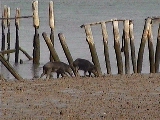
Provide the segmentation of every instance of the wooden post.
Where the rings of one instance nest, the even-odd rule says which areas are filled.
[[[155,66],[154,53],[153,39],[152,30],[152,25],[150,22],[149,26],[148,37],[148,44],[149,54],[150,68],[150,73],[155,73]]]
[[[159,25],[157,38],[157,42],[155,56],[155,71],[156,73],[159,72],[159,68],[160,54],[160,23]]]
[[[60,61],[60,60],[57,53],[56,52],[50,39],[48,39],[50,38],[46,36],[48,35],[44,32],[43,31],[42,35],[49,49],[54,60],[55,61]]]
[[[2,23],[1,22],[2,28],[2,42],[1,51],[5,50],[5,30],[4,19],[3,18],[4,18],[2,14]]]
[[[103,38],[104,50],[105,60],[106,64],[107,74],[111,74],[111,69],[109,55],[108,42],[108,36],[105,22],[101,22],[102,34]]]
[[[16,17],[15,21],[16,31],[16,37],[15,50],[16,50],[15,53],[15,63],[18,63],[19,55],[19,34],[18,33],[19,29],[19,25],[20,19],[19,20],[20,14],[20,10],[18,7],[16,10],[16,14],[15,19]]]
[[[29,60],[33,60],[33,58],[24,50],[20,47],[19,46],[19,50],[25,55],[26,55],[26,56]]]
[[[2,14],[2,24],[1,22],[2,28],[2,44],[1,49],[2,51],[5,50],[5,29],[7,25],[7,7],[8,6],[4,5],[4,10]]]
[[[134,38],[133,31],[133,25],[132,21],[130,21],[129,30],[130,41],[131,53],[132,62],[133,68],[133,72],[136,73],[137,73],[136,59],[135,52]]]
[[[54,48],[54,14],[53,5],[53,1],[50,1],[49,4],[49,25],[51,29],[50,38],[52,42]],[[50,54],[50,61],[54,61],[53,60],[51,53]]]
[[[8,29],[7,38],[7,50],[11,49],[10,48],[10,19],[7,19],[7,25]],[[7,18],[10,18],[10,7],[8,7],[7,10]],[[10,55],[11,54],[7,54],[7,61],[9,61]]]
[[[6,54],[13,53],[17,50],[14,49],[10,49],[8,50],[0,51],[0,52],[2,55]],[[20,47],[19,46],[19,50],[25,55],[26,55],[26,57],[30,60],[34,59],[24,50]]]
[[[64,35],[61,33],[59,33],[58,36],[61,44],[64,52],[68,61],[68,62],[70,65],[75,75],[76,76],[80,76],[76,74],[76,72],[73,67],[73,59],[70,52],[68,47],[66,43]]]
[[[96,50],[93,38],[92,34],[91,27],[90,25],[85,25],[84,27],[86,35],[86,41],[88,42],[91,54],[92,58],[92,61],[96,67],[98,72],[98,75],[101,76],[102,74],[99,61]]]
[[[151,22],[151,18],[147,18],[145,21],[144,29],[143,32],[141,40],[141,42],[138,54],[137,67],[137,72],[140,73],[141,73],[142,69],[143,57],[144,50],[147,39],[148,41],[148,37],[149,27]]]
[[[3,64],[10,72],[15,78],[19,80],[23,80],[23,79],[14,69],[10,64],[11,63],[7,62],[7,60],[2,56],[4,55],[0,54],[0,60]]]
[[[118,25],[118,21],[114,20],[113,22],[112,20],[113,27],[114,41],[114,47],[116,55],[117,63],[118,70],[118,74],[123,74],[123,65],[121,53],[120,44],[120,39],[119,41],[120,38]]]
[[[38,9],[38,0],[32,2],[33,17],[33,25],[35,29],[35,33],[33,43],[33,48],[34,46],[33,51],[33,63],[35,64],[39,64],[40,58],[40,44],[38,30],[39,26],[39,22]]]
[[[129,60],[129,20],[125,20],[124,23],[124,48],[125,62],[125,73],[128,74],[130,73],[130,69]]]
[[[7,26],[7,18],[8,14],[7,9],[8,9],[6,5],[4,5],[4,12],[3,10],[4,21],[5,29]]]

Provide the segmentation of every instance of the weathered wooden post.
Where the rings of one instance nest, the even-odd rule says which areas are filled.
[[[11,63],[7,62],[8,61],[4,58],[2,54],[0,54],[0,60],[3,64],[10,72],[17,80],[23,80],[23,79],[14,69],[10,64]]]
[[[73,66],[72,62],[73,64],[73,59],[70,52],[68,47],[66,43],[64,35],[61,33],[59,33],[58,36],[61,44],[64,52],[68,61],[68,62],[70,65],[75,75],[75,76],[79,76],[79,74],[76,74],[75,70],[74,70]]]
[[[10,48],[10,7],[8,7],[7,10],[7,19],[8,17],[7,22],[8,31],[7,36],[7,50],[11,49]],[[7,61],[9,61],[10,54],[8,52],[7,57]]]
[[[123,65],[121,52],[120,45],[120,39],[119,41],[120,38],[118,25],[118,21],[117,20],[113,20],[112,22],[113,26],[114,42],[114,47],[116,55],[117,63],[118,70],[118,74],[123,74]]]
[[[124,48],[125,62],[125,73],[128,74],[130,73],[130,69],[129,60],[129,20],[125,20],[124,23]]]
[[[35,29],[35,33],[33,43],[33,48],[34,46],[33,51],[33,63],[35,64],[39,64],[40,56],[40,44],[38,30],[39,26],[39,22],[38,7],[38,0],[32,2],[33,17],[33,25]]]
[[[1,50],[1,51],[5,50],[5,27],[3,13],[2,15],[2,20],[1,24],[2,28],[2,42],[1,45],[2,43]]]
[[[46,36],[48,35],[44,32],[43,31],[42,35],[49,49],[54,60],[55,61],[60,61],[60,60],[57,53],[56,52],[50,39],[48,39],[50,38]]]
[[[92,27],[88,24],[89,25],[84,25],[84,27],[86,35],[86,41],[88,42],[91,54],[92,57],[92,61],[96,67],[99,75],[100,77],[102,74],[99,61],[96,50],[94,42],[92,33],[91,28]]]
[[[159,72],[159,68],[160,54],[160,23],[159,25],[157,38],[157,42],[155,56],[155,71],[156,73]]]
[[[33,58],[24,50],[20,47],[19,46],[19,50],[25,55],[26,55],[26,56],[29,60],[33,60]]]
[[[109,55],[108,42],[108,35],[106,27],[106,23],[105,22],[101,22],[101,26],[103,39],[104,49],[105,60],[106,64],[107,74],[111,74],[111,69]]]
[[[18,63],[19,55],[19,36],[18,32],[19,30],[20,16],[20,10],[18,7],[16,10],[15,22],[16,30],[16,37],[15,50],[15,63]]]
[[[54,48],[54,12],[53,5],[53,1],[50,1],[49,4],[49,25],[51,29],[50,38]],[[50,61],[54,61],[53,60],[51,53],[50,54]]]
[[[148,39],[148,34],[149,30],[150,26],[149,28],[151,22],[151,18],[147,18],[145,21],[144,29],[143,32],[141,40],[141,42],[138,54],[137,67],[137,72],[140,73],[141,73],[142,69],[143,55],[146,42]]]
[[[7,25],[7,7],[8,6],[4,5],[4,10],[2,14],[2,45],[1,49],[2,51],[5,50],[5,29]]]
[[[154,57],[155,59],[154,55],[154,51],[153,40],[152,29],[152,25],[151,21],[149,25],[148,38],[148,44],[149,54],[150,68],[150,73],[155,73],[155,62]]]
[[[137,73],[136,59],[135,52],[134,38],[133,29],[133,23],[130,19],[129,32],[130,40],[131,54],[132,62],[133,68],[133,72],[136,73]]]

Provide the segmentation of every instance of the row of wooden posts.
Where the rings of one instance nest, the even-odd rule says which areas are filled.
[[[81,28],[84,28],[86,35],[86,40],[89,46],[90,51],[92,59],[92,61],[95,65],[97,68],[99,76],[103,75],[102,74],[99,61],[94,42],[92,33],[91,26],[96,25],[101,25],[103,39],[105,60],[106,64],[107,74],[112,74],[109,54],[108,41],[108,35],[106,25],[108,23],[112,23],[113,29],[114,42],[114,46],[116,57],[117,62],[118,74],[124,74],[123,67],[122,55],[120,44],[120,37],[118,24],[119,22],[123,22],[124,26],[123,30],[122,41],[124,49],[125,61],[125,74],[130,74],[130,63],[129,65],[130,55],[129,50],[131,50],[131,57],[133,69],[134,74],[135,73],[141,73],[142,69],[143,57],[145,45],[148,40],[149,55],[150,67],[150,72],[152,73],[159,72],[160,47],[160,28],[158,29],[158,33],[156,51],[154,55],[153,39],[152,30],[151,28],[153,19],[154,20],[158,19],[160,18],[146,18],[145,23],[140,46],[138,54],[138,58],[136,58],[135,51],[134,39],[133,26],[133,21],[131,20],[115,20],[104,21],[93,23],[92,23],[81,25]],[[20,10],[18,7],[16,10],[16,14],[14,18],[10,18],[10,8],[5,6],[4,11],[2,15],[2,45],[0,55],[0,60],[12,74],[16,79],[21,80],[22,78],[12,67],[9,63],[9,53],[11,53],[15,52],[15,63],[18,63],[19,57],[19,51],[21,51],[26,55],[29,60],[33,60],[33,64],[39,64],[40,58],[40,46],[38,29],[39,29],[38,5],[38,1],[33,1],[32,4],[33,15],[31,16],[20,16]],[[35,31],[33,43],[33,58],[24,50],[20,47],[19,42],[19,37],[18,33],[19,27],[19,22],[21,18],[30,18],[32,17],[33,19],[33,25],[35,29]],[[49,3],[49,25],[51,29],[50,37],[49,38],[45,32],[41,33],[47,45],[50,52],[50,61],[60,61],[60,60],[56,51],[54,47],[54,20],[53,3],[51,0]],[[68,47],[65,41],[65,36],[61,33],[59,33],[58,36],[63,49],[69,64],[72,65],[73,61],[73,59],[70,52]],[[11,19],[15,19],[16,33],[16,38],[15,49],[10,49],[10,20],[13,20]],[[5,50],[5,34],[4,30],[7,26],[8,30],[7,37],[7,50]],[[7,60],[4,56],[4,54],[7,54]],[[130,46],[131,49],[129,49],[129,44]]]
[[[104,52],[105,60],[106,64],[107,74],[111,74],[111,69],[109,53],[108,44],[108,35],[106,25],[107,23],[111,22],[113,27],[114,43],[114,47],[116,55],[117,64],[118,70],[118,74],[124,74],[123,69],[122,53],[122,51],[120,45],[120,35],[118,25],[118,23],[122,21],[124,25],[123,33],[122,38],[122,43],[125,45],[122,45],[123,50],[124,48],[125,62],[125,74],[130,74],[130,58],[129,49],[130,51],[131,49],[131,56],[133,71],[135,73],[141,73],[142,69],[143,58],[144,52],[144,50],[147,40],[148,42],[150,69],[150,73],[155,73],[159,72],[160,51],[160,26],[158,30],[157,40],[157,44],[156,49],[154,54],[154,50],[153,42],[152,27],[152,21],[159,21],[160,19],[159,17],[153,17],[151,18],[149,17],[145,19],[145,23],[143,32],[142,36],[139,50],[138,54],[138,58],[136,58],[135,52],[134,37],[133,28],[133,24],[132,20],[114,20],[99,22],[86,24],[81,26],[82,27],[85,29],[86,37],[87,42],[88,42],[92,58],[92,60],[97,67],[98,69],[99,74],[101,75],[102,73],[100,69],[100,66],[94,42],[92,33],[91,26],[100,24],[101,25],[103,40],[104,48]],[[130,50],[129,48],[129,44],[130,46]]]

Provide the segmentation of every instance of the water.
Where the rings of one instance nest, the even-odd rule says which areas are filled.
[[[135,39],[136,55],[137,55],[140,43],[143,30],[144,22],[145,18],[155,16],[160,16],[160,11],[159,9],[160,1],[156,0],[151,1],[149,0],[133,0],[135,1],[127,0],[98,0],[76,0],[54,0],[55,29],[55,48],[62,62],[67,62],[66,58],[63,51],[58,38],[58,33],[63,33],[73,58],[74,59],[79,58],[85,58],[91,60],[89,49],[88,45],[86,41],[84,28],[79,28],[83,24],[100,21],[106,21],[112,19],[130,19],[134,20],[134,33]],[[28,61],[24,54],[20,53],[20,57],[25,63],[16,65],[14,63],[14,53],[11,54],[10,62],[15,68],[22,77],[25,78],[30,79],[34,77],[38,77],[42,72],[42,67],[45,63],[49,61],[49,53],[48,48],[41,34],[45,31],[49,36],[50,30],[48,23],[48,8],[49,0],[39,0],[39,8],[40,26],[39,30],[40,38],[40,47],[41,53],[40,60],[40,64],[38,68],[32,65],[32,61]],[[20,46],[25,50],[32,56],[33,48],[33,42],[34,30],[33,25],[32,18],[28,19],[21,19],[20,24],[19,36],[20,42]],[[32,5],[31,7],[32,0],[0,0],[1,10],[5,4],[11,8],[11,17],[14,17],[16,8],[20,8],[22,16],[32,15]],[[103,46],[100,25],[92,27],[94,39],[101,67],[103,73],[106,73],[104,57],[103,52]],[[111,24],[107,24],[107,28],[109,36],[109,46],[112,71],[113,74],[117,74],[117,71],[115,53],[113,47],[113,39],[112,28]],[[142,73],[149,73],[149,69],[148,50],[146,44],[143,66]],[[11,48],[14,48],[15,40],[15,34],[14,19],[11,22]],[[2,64],[1,67],[1,74],[3,74],[5,78],[10,79],[14,78]],[[158,28],[158,23],[153,24],[154,45],[156,45],[156,40]],[[122,26],[120,23],[120,34],[122,34]]]

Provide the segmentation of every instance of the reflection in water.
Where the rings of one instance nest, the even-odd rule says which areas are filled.
[[[32,68],[33,74],[32,73],[33,78],[39,78],[39,76],[40,68],[38,64],[33,64]]]

